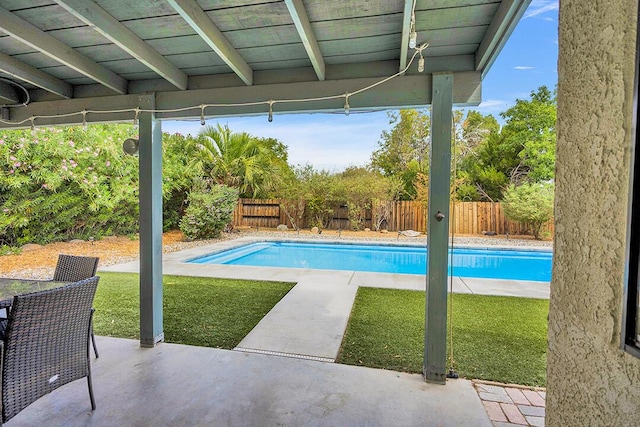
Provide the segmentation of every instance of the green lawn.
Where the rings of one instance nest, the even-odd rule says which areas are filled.
[[[275,304],[293,287],[293,283],[272,282],[175,276],[164,276],[164,324],[165,340],[168,342],[230,349],[235,347]],[[96,334],[117,337],[139,339],[139,274],[100,272],[100,280],[94,302],[96,310],[94,317],[94,329]]]
[[[455,294],[450,299],[453,305],[453,341],[455,369],[463,377],[529,385],[544,386],[546,381],[546,362],[548,301],[535,299]],[[337,362],[342,363],[418,373],[422,371],[424,339],[424,319],[425,301],[424,292],[373,288],[360,288],[358,292]]]

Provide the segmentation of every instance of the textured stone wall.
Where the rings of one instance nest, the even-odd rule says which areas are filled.
[[[555,249],[549,320],[547,426],[623,426],[640,425],[640,360],[620,350],[630,155],[632,100],[637,12],[637,0],[560,0],[557,170],[556,175],[556,218]]]

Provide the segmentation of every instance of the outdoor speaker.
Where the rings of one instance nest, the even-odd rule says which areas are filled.
[[[139,147],[139,140],[131,138],[127,139],[123,142],[123,150],[126,154],[133,155],[138,155]]]

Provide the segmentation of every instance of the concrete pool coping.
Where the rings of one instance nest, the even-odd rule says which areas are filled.
[[[335,270],[322,270],[291,268],[193,264],[187,261],[206,255],[257,242],[276,241],[310,242],[310,239],[300,238],[276,238],[242,237],[237,239],[218,242],[168,254],[163,254],[163,274],[203,277],[231,278],[253,280],[279,281],[296,283],[306,278],[312,280],[319,278],[335,277],[350,273],[349,284],[357,286],[418,290],[425,291],[426,275],[398,274]],[[550,282],[473,278],[454,276],[449,281],[454,293],[461,293],[485,295],[512,296],[545,299],[549,298]],[[382,244],[400,246],[424,247],[424,242],[391,241],[387,242],[364,240],[332,239],[323,239],[321,243],[364,244]],[[486,249],[523,250],[541,252],[550,252],[549,248],[516,246],[476,245],[455,245],[463,248]],[[139,260],[126,263],[105,267],[100,271],[129,272],[139,272]]]
[[[163,274],[167,275],[291,282],[296,284],[261,320],[237,346],[236,350],[242,351],[332,362],[337,358],[356,294],[359,287],[373,287],[424,291],[426,287],[426,275],[417,275],[363,272],[351,271],[239,266],[234,265],[196,264],[186,262],[198,257],[254,242],[267,241],[304,241],[308,239],[283,239],[244,237],[233,240],[223,241],[163,255]],[[549,283],[509,280],[450,277],[450,286],[454,293],[508,296],[549,299]],[[105,267],[99,271],[126,272],[139,272],[139,260],[127,263]],[[407,246],[406,242],[399,243],[389,242]],[[334,241],[344,243],[345,239]],[[327,239],[322,242],[335,242]],[[377,241],[370,243],[381,244]]]

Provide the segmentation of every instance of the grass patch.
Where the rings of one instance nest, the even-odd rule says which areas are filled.
[[[547,300],[507,297],[455,294],[449,299],[453,306],[453,321],[454,355],[456,371],[463,377],[544,387],[546,381],[547,318],[549,304]],[[425,301],[424,292],[401,290],[369,288],[359,288],[351,315],[338,360],[342,363],[418,373],[422,372],[424,340],[424,319]]]
[[[165,341],[174,343],[230,349],[235,347],[262,318],[295,284],[290,283],[176,276],[163,276],[163,306]],[[139,274],[99,272],[101,278],[95,298],[94,330],[96,334],[124,338],[139,339]]]

